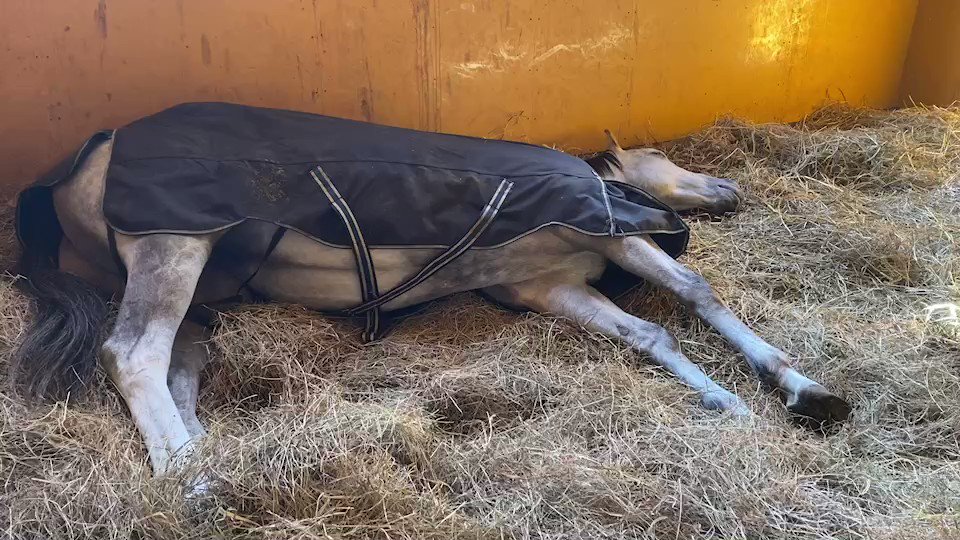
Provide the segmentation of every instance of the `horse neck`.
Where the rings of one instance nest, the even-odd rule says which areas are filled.
[[[603,181],[623,181],[623,175],[621,166],[619,161],[611,152],[602,152],[594,156],[585,160]]]

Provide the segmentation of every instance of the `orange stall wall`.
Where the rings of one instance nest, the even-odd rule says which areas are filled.
[[[923,0],[918,8],[903,77],[902,92],[904,100],[907,104],[914,103],[947,106],[960,99],[960,0]]]
[[[599,148],[604,127],[616,131],[625,145],[673,138],[731,112],[757,120],[794,120],[829,98],[880,107],[894,105],[917,0],[533,0],[165,0],[4,0],[0,10],[0,186],[19,187],[71,150],[94,129],[117,126],[175,103],[192,100],[222,100],[302,110],[418,128],[531,141],[577,151]]]

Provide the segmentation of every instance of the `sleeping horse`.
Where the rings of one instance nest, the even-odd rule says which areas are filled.
[[[781,392],[788,410],[821,425],[847,419],[850,405],[792,367],[787,354],[761,339],[721,302],[704,279],[675,260],[684,250],[690,233],[676,212],[699,208],[718,215],[735,210],[743,196],[735,182],[681,169],[657,149],[624,150],[608,132],[610,149],[586,161],[542,146],[416,131],[303,113],[220,103],[181,104],[118,129],[96,133],[76,153],[19,195],[16,226],[22,246],[21,282],[36,301],[37,313],[11,361],[12,379],[25,394],[61,399],[80,392],[100,361],[124,399],[143,439],[156,474],[179,468],[204,429],[196,414],[200,372],[205,362],[202,333],[203,308],[238,300],[262,299],[299,304],[324,312],[355,317],[364,325],[363,340],[381,339],[393,313],[454,293],[476,290],[507,307],[557,315],[588,331],[604,334],[642,353],[695,391],[704,407],[737,415],[752,414],[742,400],[720,386],[682,353],[676,339],[660,326],[624,312],[609,299],[644,280],[667,290],[742,353],[758,378]],[[100,346],[107,294],[123,293],[114,329]]]

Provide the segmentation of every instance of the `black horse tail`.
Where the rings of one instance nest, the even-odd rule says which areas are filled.
[[[29,397],[62,400],[80,396],[95,372],[102,327],[108,313],[106,299],[93,286],[81,279],[58,269],[59,248],[63,233],[53,205],[51,187],[35,186],[21,193],[17,206],[16,227],[21,246],[21,254],[16,270],[21,277],[16,283],[19,290],[34,300],[34,313],[30,324],[10,359],[10,378],[16,390]]]

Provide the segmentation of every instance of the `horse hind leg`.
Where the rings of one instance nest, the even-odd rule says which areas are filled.
[[[116,324],[103,347],[103,364],[126,402],[146,446],[152,467],[158,475],[170,469],[175,456],[183,455],[191,443],[191,434],[170,391],[167,382],[175,337],[193,297],[198,280],[216,239],[213,235],[182,236],[172,235],[152,235],[137,237],[117,235],[117,249],[127,269],[128,277]]]
[[[197,417],[196,411],[199,391],[200,373],[208,361],[207,351],[203,343],[205,336],[203,327],[185,320],[178,331],[174,341],[171,362],[167,378],[167,384],[173,399],[191,437],[197,439],[206,435],[206,431]]]

